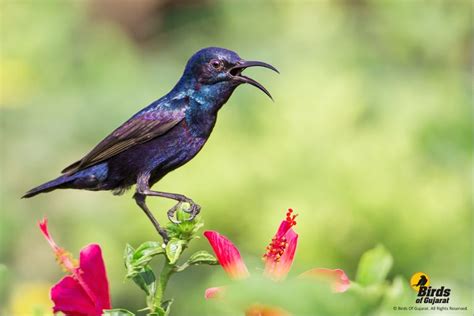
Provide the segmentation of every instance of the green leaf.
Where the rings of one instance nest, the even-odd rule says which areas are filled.
[[[374,248],[370,250],[363,254],[359,263],[357,271],[356,281],[361,285],[365,286],[377,284],[381,284],[385,279],[393,264],[393,259],[390,253],[386,250],[384,246],[379,245]]]
[[[110,309],[108,310],[104,310],[102,315],[107,316],[134,316],[135,314],[125,309]]]
[[[187,241],[176,239],[177,238],[173,238],[167,243],[166,248],[166,254],[168,258],[170,264],[172,264],[176,263],[183,250],[183,246],[186,242]]]
[[[164,312],[163,316],[168,316],[170,314],[171,306],[174,300],[173,299],[169,299],[171,300],[168,300],[162,303],[162,308]]]
[[[127,269],[127,273],[126,278],[132,278],[138,273],[142,271],[147,266],[154,256],[166,253],[161,243],[153,241],[149,241],[142,244],[135,250],[134,248],[127,244],[125,250],[124,255],[125,265]]]
[[[126,278],[131,279],[148,295],[146,296],[153,296],[156,290],[156,277],[149,264],[153,257],[159,254],[164,254],[165,250],[160,242],[153,241],[149,241],[142,244],[136,249],[127,244],[125,250],[124,255],[125,265],[127,270]]]
[[[192,230],[192,234],[196,234],[200,228],[201,228],[205,225],[201,222],[199,221],[195,223]]]
[[[156,241],[149,241],[142,243],[135,251],[134,255],[134,259],[144,256],[157,251],[157,249],[163,249],[161,243]]]
[[[127,267],[127,263],[129,263],[131,262],[133,258],[133,254],[135,250],[134,249],[130,244],[126,244],[126,246],[124,252],[124,261]]]
[[[147,316],[169,316],[171,307],[172,302],[173,304],[173,299],[169,299],[171,300],[164,301],[161,305],[162,306],[157,306],[155,307],[155,311],[152,313],[147,314]]]
[[[211,254],[206,251],[202,250],[204,251],[198,251],[191,255],[187,262],[190,265],[197,265],[202,264],[213,265],[217,265],[218,263],[217,259]]]
[[[173,267],[175,272],[180,272],[188,268],[189,266],[194,265],[199,265],[203,264],[212,265],[217,265],[219,264],[217,260],[214,256],[210,254],[206,251],[197,251],[197,252],[190,256],[190,257],[184,264],[177,266]]]
[[[156,278],[154,273],[149,266],[145,266],[142,270],[135,273],[131,278],[148,296],[154,294],[156,290]]]
[[[154,256],[159,255],[157,254],[162,254],[165,252],[163,246],[162,248],[162,243],[154,241],[149,241],[141,244],[135,251],[133,255],[133,259],[134,265],[138,265],[142,266],[148,264]]]
[[[127,270],[127,273],[126,278],[128,278],[132,276],[137,272],[136,269],[136,268],[133,263],[133,255],[135,250],[134,249],[131,245],[127,244],[124,251],[124,263]]]

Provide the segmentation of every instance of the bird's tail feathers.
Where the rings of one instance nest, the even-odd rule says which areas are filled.
[[[30,190],[23,195],[22,198],[29,198],[41,193],[49,192],[59,188],[65,187],[66,184],[74,179],[68,176],[64,175],[45,183]]]

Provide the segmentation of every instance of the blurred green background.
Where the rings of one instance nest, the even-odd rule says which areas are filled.
[[[188,58],[197,50],[210,45],[236,50],[243,58],[267,61],[281,70],[281,75],[258,69],[247,71],[273,93],[275,104],[252,86],[240,87],[220,113],[216,128],[203,151],[190,163],[166,177],[154,188],[165,191],[186,193],[201,205],[206,229],[218,230],[237,244],[255,272],[262,268],[257,258],[261,257],[287,207],[294,207],[300,215],[296,229],[300,236],[292,276],[312,267],[342,268],[353,279],[361,253],[377,244],[384,244],[395,258],[391,275],[409,276],[420,270],[430,275],[433,284],[451,286],[454,303],[471,304],[473,286],[472,261],[472,82],[472,2],[468,1],[244,1],[161,1],[155,0],[25,1],[1,0],[0,106],[2,143],[0,249],[1,274],[0,315],[29,315],[35,310],[49,310],[48,289],[62,274],[35,222],[47,215],[51,231],[58,243],[77,255],[81,247],[94,241],[102,245],[111,284],[113,305],[134,310],[144,307],[142,294],[131,282],[122,282],[125,272],[121,255],[127,241],[133,245],[158,238],[153,228],[131,198],[131,191],[118,198],[107,192],[58,191],[29,200],[18,199],[26,190],[58,175],[60,170],[83,155],[107,134],[141,108],[168,92],[178,79]],[[176,298],[173,315],[192,315],[204,313],[203,291],[223,269],[200,267],[179,275],[171,281],[168,295]],[[150,198],[151,207],[162,221],[173,202]],[[195,242],[196,249],[210,249],[205,240]]]

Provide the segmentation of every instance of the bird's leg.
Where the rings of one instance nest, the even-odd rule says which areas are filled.
[[[168,235],[165,229],[162,227],[160,225],[147,206],[145,202],[146,196],[137,192],[138,193],[135,193],[133,197],[135,200],[138,206],[143,210],[154,226],[158,233],[162,236],[164,243],[167,243],[169,239]]]
[[[191,221],[199,214],[201,207],[197,204],[191,199],[181,194],[163,192],[150,190],[149,185],[149,180],[150,174],[145,173],[139,176],[137,180],[137,194],[145,196],[157,196],[175,200],[179,202],[167,212],[168,219],[172,222],[177,224],[181,222],[174,219],[174,215],[178,209],[181,203],[185,202],[190,204],[190,209],[184,211],[190,214],[190,218],[187,220]]]
[[[147,196],[157,196],[175,200],[179,202],[166,213],[170,221],[177,224],[181,222],[174,219],[174,215],[182,203],[190,203],[190,209],[184,211],[190,214],[189,221],[193,220],[200,212],[201,207],[191,199],[181,194],[163,192],[157,191],[153,191],[148,189],[140,193]]]

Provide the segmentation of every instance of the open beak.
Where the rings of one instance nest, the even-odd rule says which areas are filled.
[[[269,64],[263,62],[257,61],[246,61],[242,60],[229,70],[229,73],[232,79],[238,82],[251,84],[259,89],[263,92],[269,97],[273,100],[272,96],[266,88],[258,82],[253,79],[246,76],[242,75],[242,71],[249,67],[253,67],[258,66],[270,69],[278,73],[280,72],[276,68]]]

